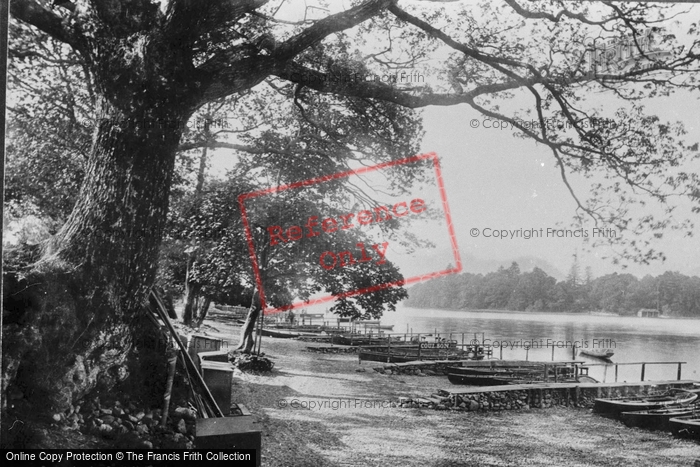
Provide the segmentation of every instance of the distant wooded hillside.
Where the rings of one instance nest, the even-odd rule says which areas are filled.
[[[467,273],[445,276],[415,285],[408,290],[409,298],[403,303],[411,307],[461,310],[478,309],[496,309],[520,311],[582,312],[593,311],[602,311],[633,315],[643,308],[661,309],[664,314],[679,316],[700,316],[700,278],[687,276],[676,272],[668,272],[655,277],[648,275],[640,279],[630,274],[613,273],[597,278],[592,278],[589,271],[581,276],[575,264],[564,281],[558,281],[537,267],[530,272],[521,272],[518,264],[513,262],[511,266],[484,275]]]

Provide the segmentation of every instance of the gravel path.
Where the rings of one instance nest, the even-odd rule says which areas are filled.
[[[627,428],[621,423],[594,415],[587,410],[566,408],[536,409],[518,412],[474,413],[392,408],[388,405],[402,396],[425,396],[449,384],[444,377],[386,376],[372,371],[372,361],[359,364],[356,356],[323,354],[303,351],[309,344],[292,340],[263,338],[262,350],[276,363],[273,373],[263,376],[237,373],[233,388],[234,401],[246,405],[263,423],[263,465],[271,467],[398,466],[472,466],[476,467],[507,466],[576,466],[614,467],[621,466],[650,467],[692,465],[693,458],[700,458],[700,445],[693,442],[675,439],[669,434]],[[237,340],[238,328],[210,321],[221,333],[217,335],[233,342]]]

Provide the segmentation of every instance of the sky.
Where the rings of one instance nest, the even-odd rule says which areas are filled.
[[[549,263],[565,275],[568,271],[577,252],[582,271],[589,265],[595,277],[624,270],[620,266],[601,258],[611,253],[606,247],[589,252],[581,239],[571,238],[546,237],[546,228],[561,229],[569,225],[575,213],[576,204],[561,179],[550,151],[531,142],[514,137],[511,130],[484,128],[483,116],[465,105],[451,108],[427,108],[424,113],[426,133],[422,147],[423,151],[437,152],[443,168],[445,188],[451,210],[460,252],[463,256],[481,260],[511,261],[520,257],[536,257]],[[697,238],[689,238],[678,232],[669,231],[653,246],[667,254],[666,263],[657,262],[648,266],[629,264],[624,271],[641,276],[648,274],[656,275],[671,270],[693,275],[700,274],[700,249]],[[685,123],[689,133],[700,140],[700,113],[696,112],[699,96],[683,96],[659,105],[669,119],[676,117]],[[543,229],[544,238],[521,238],[505,239],[484,237],[483,229],[507,230],[528,229]],[[585,198],[587,184],[574,176],[571,180],[580,198]],[[472,237],[470,229],[480,229],[479,237]],[[479,128],[471,128],[473,118],[479,123]],[[469,264],[465,261],[464,269],[469,271]],[[592,236],[594,232],[589,228],[587,233]]]

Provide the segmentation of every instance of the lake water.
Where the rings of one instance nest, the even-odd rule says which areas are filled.
[[[680,319],[664,319],[586,315],[529,313],[451,311],[398,307],[396,312],[387,313],[381,320],[381,324],[394,324],[394,333],[440,333],[442,337],[451,337],[461,343],[463,332],[466,344],[476,338],[487,343],[503,343],[503,359],[551,360],[554,347],[554,360],[571,360],[573,342],[577,340],[577,346],[587,348],[612,348],[615,353],[611,360],[616,363],[639,362],[683,361],[682,378],[700,380],[700,320]],[[645,380],[677,379],[677,365],[646,365]],[[641,365],[619,366],[618,381],[640,381]],[[614,367],[592,366],[589,374],[598,380],[615,381]],[[594,363],[603,363],[598,359],[579,355],[576,359]],[[496,349],[493,356],[498,359],[500,350]],[[529,342],[531,349],[524,349]]]

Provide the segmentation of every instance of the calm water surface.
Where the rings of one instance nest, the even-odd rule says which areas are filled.
[[[437,333],[462,342],[462,332],[466,343],[476,338],[487,343],[503,342],[503,359],[551,360],[553,350],[555,360],[570,360],[572,356],[572,342],[577,341],[578,347],[591,348],[612,348],[615,353],[611,360],[618,363],[629,362],[640,362],[683,361],[682,378],[700,380],[700,320],[680,319],[664,319],[585,315],[499,312],[476,312],[418,309],[399,307],[396,312],[388,313],[382,318],[381,324],[394,324],[394,333]],[[645,380],[676,379],[678,365],[646,365]],[[640,381],[641,365],[619,366],[618,381]],[[599,380],[614,381],[614,367],[608,366],[591,367],[590,375]],[[600,364],[604,361],[579,355],[577,359]],[[523,347],[529,342],[533,346],[528,351]],[[495,349],[494,357],[499,358],[499,350]]]

